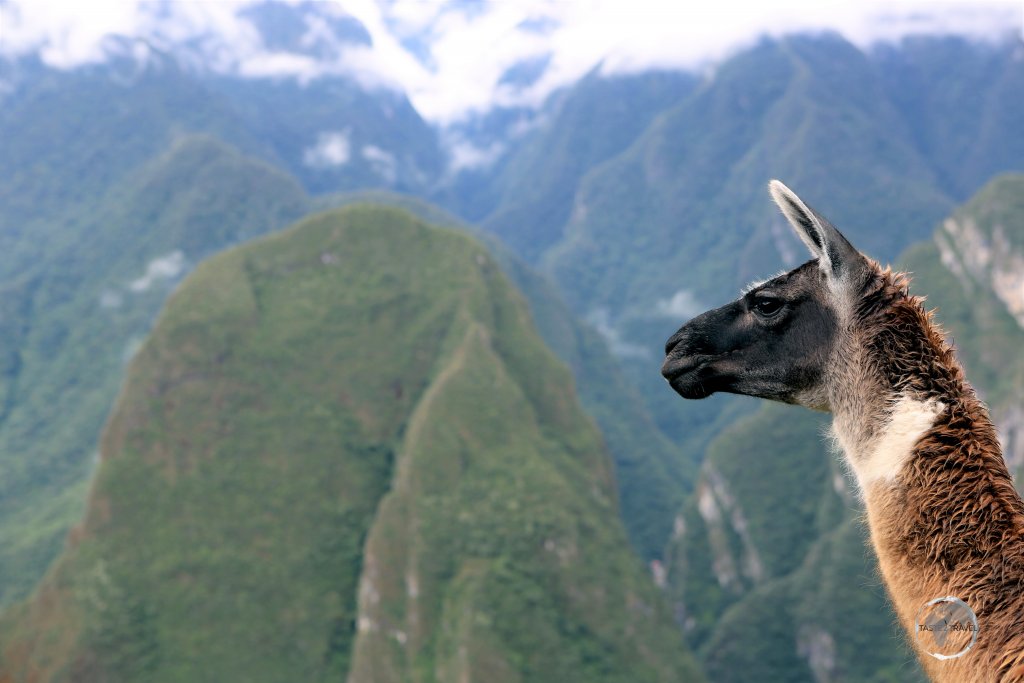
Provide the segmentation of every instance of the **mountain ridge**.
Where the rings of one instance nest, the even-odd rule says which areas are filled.
[[[597,428],[575,401],[570,373],[539,341],[525,304],[481,245],[461,233],[425,225],[394,209],[363,206],[315,215],[288,230],[206,260],[177,290],[135,360],[103,438],[102,459],[85,521],[33,601],[4,614],[2,668],[10,677],[35,672],[57,680],[82,676],[115,680],[212,680],[244,674],[249,680],[278,680],[282,673],[316,679],[347,673],[349,680],[439,680],[504,672],[486,680],[559,680],[586,671],[588,680],[699,680],[651,582],[630,550],[618,514],[612,469]],[[415,359],[394,355],[411,333],[419,342]],[[468,610],[476,627],[460,626]]]

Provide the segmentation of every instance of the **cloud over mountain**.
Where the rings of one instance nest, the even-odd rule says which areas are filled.
[[[100,0],[85,7],[70,0],[8,0],[0,3],[0,53],[12,55],[36,52],[49,64],[63,68],[105,59],[110,34],[137,36],[163,48],[184,53],[194,66],[254,77],[293,77],[306,80],[329,74],[346,74],[369,86],[387,86],[406,91],[420,112],[429,119],[446,124],[495,106],[530,106],[599,65],[604,72],[616,73],[655,68],[691,68],[709,65],[766,34],[834,30],[861,46],[916,33],[955,33],[980,38],[998,38],[1023,31],[1022,7],[1016,0],[988,0],[972,3],[887,2],[872,0],[854,5],[837,1],[785,0],[768,4],[745,0],[664,3],[657,0],[525,0],[518,2],[423,2],[419,0],[347,0],[343,2],[191,2]]]

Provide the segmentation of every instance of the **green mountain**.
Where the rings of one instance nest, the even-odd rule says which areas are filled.
[[[505,681],[670,681],[701,680],[653,586],[630,550],[620,521],[611,468],[600,434],[575,399],[571,374],[545,347],[533,327],[527,305],[482,246],[461,233],[428,226],[395,209],[359,206],[308,218],[292,229],[207,260],[177,289],[135,358],[101,442],[101,463],[90,492],[88,513],[33,599],[8,612],[0,625],[0,680],[194,680]]]
[[[591,326],[572,313],[554,283],[528,265],[492,234],[473,227],[435,206],[405,195],[376,191],[324,197],[316,202],[325,207],[367,202],[401,207],[425,221],[469,232],[484,243],[504,272],[528,301],[535,324],[546,344],[572,371],[580,401],[601,429],[614,463],[623,519],[631,541],[642,558],[649,561],[660,558],[670,535],[673,516],[693,487],[697,464],[654,423],[637,391],[626,377],[602,336]]]
[[[888,261],[928,235],[937,223],[998,171],[1024,170],[1024,132],[1014,115],[1024,104],[1019,84],[1024,74],[1018,43],[980,44],[957,38],[922,37],[862,51],[838,36],[825,34],[767,39],[709,70],[699,82],[656,85],[661,99],[641,95],[656,75],[601,86],[610,92],[634,90],[645,114],[631,112],[628,97],[604,98],[604,107],[581,106],[603,81],[593,76],[559,97],[538,126],[518,143],[492,183],[501,191],[481,224],[501,234],[518,252],[556,281],[574,312],[593,323],[607,338],[658,425],[693,459],[699,459],[711,438],[753,405],[720,398],[684,412],[659,377],[660,345],[682,321],[750,281],[802,260],[804,251],[765,196],[766,179],[782,177],[828,215],[840,217],[866,251]]]
[[[0,113],[0,172],[6,180],[0,188],[0,280],[6,281],[31,269],[53,249],[64,246],[80,235],[90,215],[100,210],[113,186],[130,181],[134,173],[189,132],[213,136],[240,149],[266,150],[260,142],[248,134],[230,105],[167,60],[127,81],[116,66],[60,71],[29,64],[18,66],[8,83]]]
[[[266,164],[268,160],[292,170],[307,188],[320,190],[372,185],[418,189],[442,172],[436,138],[403,98],[388,92],[367,93],[340,79],[325,79],[302,89],[290,81],[233,80],[198,76],[155,50],[144,69],[130,60],[63,72],[28,63],[2,62],[6,90],[0,114],[0,168],[6,180],[0,191],[0,323],[5,333],[0,348],[0,607],[28,593],[57,554],[67,530],[79,518],[95,461],[95,443],[123,376],[124,365],[148,330],[167,293],[200,259],[237,242],[281,228],[317,206],[331,206],[334,196],[309,199],[293,177]],[[659,556],[695,468],[654,426],[601,339],[572,316],[550,283],[542,283],[510,254],[502,262],[530,292],[531,306],[548,339],[586,385],[585,405],[600,421],[615,458],[630,537],[645,559]],[[305,163],[323,135],[337,133],[348,158]]]
[[[500,197],[495,208],[487,216],[482,226],[495,234],[530,263],[534,263],[558,241],[563,227],[570,221],[574,198],[584,174],[624,150],[645,130],[657,114],[689,94],[696,87],[696,77],[678,72],[649,72],[628,77],[604,77],[592,72],[567,91],[557,93],[546,106],[542,125],[510,154],[499,174],[492,182]]]
[[[921,37],[862,51],[837,35],[822,34],[767,39],[719,65],[700,82],[654,72],[609,80],[592,74],[553,100],[538,126],[515,149],[495,182],[504,191],[484,223],[533,262],[542,263],[565,289],[577,311],[606,306],[616,318],[654,309],[656,302],[678,289],[675,273],[691,272],[693,297],[715,296],[723,286],[738,286],[802,255],[763,198],[763,177],[785,177],[818,198],[824,212],[842,216],[864,233],[862,248],[884,259],[894,259],[909,245],[926,237],[936,222],[998,172],[1021,168],[1024,139],[1012,113],[1024,105],[1017,86],[1024,74],[1016,43],[986,45],[959,38]]]
[[[871,563],[864,558],[852,500],[826,459],[812,418],[729,397],[683,404],[666,388],[657,370],[661,342],[685,319],[750,280],[801,259],[803,253],[763,194],[767,177],[786,178],[876,256],[895,259],[996,172],[1024,168],[1020,47],[975,44],[956,38],[918,38],[864,52],[828,35],[768,40],[701,75],[654,73],[608,78],[595,73],[553,97],[525,132],[516,112],[498,113],[504,137],[479,138],[510,150],[495,166],[450,177],[436,135],[399,95],[368,92],[332,77],[300,86],[286,79],[249,80],[199,76],[156,51],[145,69],[131,59],[65,72],[0,60],[0,173],[0,438],[0,607],[29,593],[55,557],[85,504],[99,433],[132,358],[171,289],[202,259],[242,240],[275,231],[311,211],[362,197],[305,194],[386,186],[432,198],[509,242],[515,255],[482,235],[495,261],[527,299],[544,342],[571,368],[582,405],[598,423],[613,461],[626,534],[644,561],[659,558],[668,539],[666,586],[688,635],[716,679],[732,680],[760,667],[802,680],[901,680],[917,671],[893,638]],[[953,332],[969,372],[994,410],[1013,470],[1024,471],[1019,275],[1024,269],[1017,225],[1019,178],[1008,176],[993,184],[902,257]],[[756,468],[743,454],[765,452],[765,432],[782,441],[804,480],[776,474],[769,456]],[[372,200],[402,204],[432,222],[458,225],[460,221],[416,200],[376,194]],[[771,640],[758,640],[758,615],[780,614]],[[844,622],[872,625],[866,640],[849,639]],[[852,616],[827,610],[849,604]]]
[[[312,194],[371,187],[383,188],[423,195],[444,171],[444,158],[436,132],[418,114],[404,95],[385,89],[368,90],[343,78],[325,78],[303,83],[288,79],[246,79],[211,77],[200,81],[227,101],[241,120],[246,131],[271,150],[266,158],[287,170]]]
[[[29,592],[58,552],[69,527],[80,517],[100,429],[120,386],[124,366],[146,334],[168,292],[196,262],[229,245],[283,227],[306,212],[308,199],[291,178],[208,137],[184,138],[115,185],[51,240],[37,260],[16,266],[17,252],[5,253],[6,263],[21,273],[0,283],[3,333],[0,344],[0,606]]]
[[[655,121],[626,152],[587,176],[575,201],[580,208],[565,229],[566,239],[546,257],[549,267],[574,303],[587,309],[599,304],[614,311],[643,306],[653,310],[657,301],[672,295],[680,286],[679,273],[685,273],[693,296],[700,300],[778,267],[778,262],[803,258],[786,250],[791,242],[769,202],[764,201],[764,177],[785,177],[810,196],[820,197],[826,214],[847,216],[847,224],[871,226],[862,248],[882,257],[894,257],[906,243],[922,238],[952,205],[936,186],[934,174],[907,139],[897,110],[886,99],[867,55],[841,39],[794,37],[763,43],[723,64],[709,82]],[[899,197],[898,210],[885,211],[887,197]],[[863,202],[865,194],[878,200]]]
[[[904,39],[899,45],[879,45],[871,55],[888,97],[908,123],[906,130],[913,144],[935,170],[940,184],[951,196],[965,199],[974,193],[995,174],[1020,168],[1024,154],[1024,134],[1015,124],[1024,114],[1024,99],[1021,95],[1024,78],[1019,41],[996,45],[950,37],[917,37]]]
[[[33,61],[4,62],[4,99],[0,112],[0,172],[5,180],[0,190],[0,323],[4,332],[0,347],[0,606],[28,593],[57,554],[69,527],[80,517],[101,426],[119,387],[125,361],[145,334],[168,291],[196,261],[231,243],[287,225],[306,212],[304,191],[279,170],[233,151],[240,147],[269,158],[274,152],[249,133],[230,103],[207,88],[165,56],[154,52],[146,69],[122,61],[65,71],[48,69]]]
[[[185,136],[91,201],[92,208],[51,227],[55,238],[38,258],[16,267],[18,250],[8,253],[11,271],[24,270],[3,285],[0,353],[0,606],[28,594],[58,553],[68,529],[80,518],[100,430],[123,378],[125,364],[149,330],[158,309],[173,286],[198,262],[212,253],[246,239],[279,229],[318,205],[324,207],[360,198],[396,202],[400,196],[378,193],[310,199],[290,176],[206,136]],[[492,238],[488,238],[503,267],[526,294],[547,343],[573,368],[586,409],[598,420],[613,455],[627,529],[634,545],[645,559],[658,557],[669,535],[672,516],[689,489],[696,467],[654,425],[600,337],[570,313],[552,284],[537,275]],[[400,202],[436,222],[461,223],[428,205],[405,196]]]
[[[889,608],[866,538],[856,493],[821,436],[827,420],[804,410],[766,404],[752,415],[735,422],[710,444],[694,494],[678,515],[666,562],[667,586],[678,620],[701,656],[709,676],[715,681],[903,681],[924,679]],[[1019,476],[1024,462],[1024,363],[1019,350],[1024,347],[1024,175],[999,176],[939,225],[932,239],[909,248],[899,265],[913,273],[912,291],[926,296],[954,341],[968,376],[988,403],[1000,431],[1008,464]]]
[[[627,378],[605,340],[594,328],[574,315],[550,280],[531,269],[492,238],[484,241],[503,269],[527,298],[538,329],[547,344],[573,372],[580,401],[599,426],[613,460],[621,505],[621,515],[629,536],[639,555],[648,561],[660,558],[670,537],[674,514],[693,487],[698,465],[656,425],[637,390]]]

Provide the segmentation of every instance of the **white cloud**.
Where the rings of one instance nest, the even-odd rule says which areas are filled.
[[[398,84],[407,88],[409,84],[429,80],[430,74],[401,43],[398,37],[391,32],[387,26],[385,16],[380,3],[373,0],[346,0],[344,4],[345,10],[360,21],[370,35],[373,45],[372,49],[352,49],[347,57],[356,62],[355,66],[357,70],[361,68],[374,77]]]
[[[172,280],[185,272],[186,264],[184,252],[177,250],[152,260],[147,266],[146,271],[142,276],[129,283],[128,287],[132,292],[139,293],[147,291],[152,285],[161,280],[167,281]]]
[[[347,129],[343,131],[326,132],[319,134],[317,141],[314,145],[304,150],[303,161],[307,166],[314,168],[335,168],[345,165],[350,159],[351,153],[349,135],[350,131]]]
[[[138,6],[135,2],[118,2],[114,0],[99,0],[93,3],[80,3],[58,0],[23,0],[0,4],[0,54],[16,54],[38,50],[45,61],[57,67],[64,67],[85,62],[96,61],[103,58],[102,39],[111,33],[131,33],[139,23]]]
[[[612,324],[610,313],[607,309],[600,308],[593,311],[585,318],[605,340],[610,351],[615,355],[622,358],[647,359],[652,357],[651,351],[647,347],[625,340],[618,329]]]
[[[192,60],[203,67],[253,76],[295,76],[305,80],[329,73],[348,73],[367,86],[394,86],[406,91],[424,117],[445,124],[496,105],[536,105],[554,89],[573,81],[600,63],[605,73],[621,73],[653,67],[688,68],[714,62],[765,34],[775,35],[800,30],[837,30],[862,47],[878,40],[894,40],[911,33],[951,33],[990,38],[1024,28],[1021,0],[987,0],[952,2],[917,0],[779,0],[769,3],[758,0],[677,0],[494,0],[480,4],[457,4],[417,0],[345,0],[338,5],[362,22],[372,39],[372,47],[346,45],[329,61],[267,51],[254,27],[236,14],[250,0],[153,2],[138,0],[10,0],[0,6],[0,52],[13,55],[36,49],[48,63],[61,68],[104,58],[103,37],[111,33],[145,36],[159,45],[201,45],[202,52]],[[515,64],[550,53],[552,58],[540,79],[525,90],[500,83],[502,75]],[[325,27],[310,21],[310,40],[324,38]],[[421,48],[408,49],[412,41]]]
[[[425,10],[422,0],[395,0],[388,9],[403,33],[429,37],[433,69],[427,78],[403,82],[415,105],[428,118],[445,123],[496,105],[536,105],[555,89],[573,82],[600,63],[605,73],[623,73],[652,67],[691,68],[718,60],[765,34],[777,35],[800,30],[838,30],[863,47],[877,40],[893,40],[910,33],[948,32],[988,38],[1022,27],[1020,0],[998,0],[967,3],[871,0],[853,4],[845,0],[779,0],[769,3],[758,0],[679,1],[649,0],[521,0],[517,3],[495,1],[469,12]],[[500,85],[502,74],[516,63],[549,53],[553,55],[542,77],[526,90]],[[546,25],[544,32],[530,28],[539,23]]]
[[[702,312],[706,308],[699,302],[691,291],[682,288],[669,298],[657,301],[655,305],[655,313],[660,317],[683,321],[694,317]]]
[[[107,309],[115,309],[120,307],[123,303],[123,299],[120,293],[110,290],[105,290],[101,293],[99,302],[101,307]]]
[[[314,59],[305,55],[277,52],[270,52],[266,53],[255,53],[238,64],[239,75],[251,77],[279,77],[296,76],[304,80],[317,71],[317,64]]]
[[[368,161],[375,172],[388,184],[394,184],[397,179],[397,161],[394,155],[381,148],[374,145],[367,145],[362,148],[361,152],[364,159]]]
[[[463,170],[468,170],[486,168],[498,160],[505,151],[505,147],[500,142],[495,142],[486,147],[478,147],[467,141],[460,139],[447,139],[447,148],[449,156],[449,170],[456,172]]]

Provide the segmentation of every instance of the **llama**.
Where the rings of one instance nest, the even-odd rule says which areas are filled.
[[[1024,503],[1014,488],[987,410],[966,380],[952,349],[920,299],[908,293],[908,278],[860,254],[837,229],[778,180],[768,186],[773,199],[813,256],[811,261],[746,291],[738,300],[690,319],[668,340],[662,374],[683,398],[700,399],[717,392],[745,394],[832,413],[832,432],[863,498],[871,540],[891,602],[928,675],[935,681],[1024,681]],[[939,638],[933,633],[935,604],[967,604],[977,621],[959,623]]]

